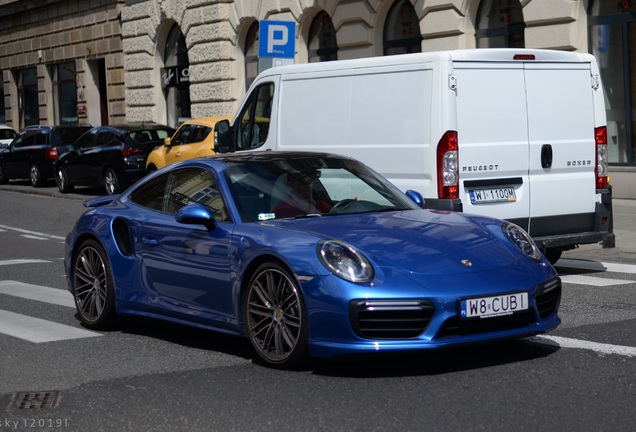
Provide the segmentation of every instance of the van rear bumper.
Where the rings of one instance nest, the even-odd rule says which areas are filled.
[[[612,201],[611,185],[608,189],[597,190],[597,200],[594,213],[558,215],[531,218],[506,219],[529,232],[533,239],[542,250],[551,249],[567,250],[572,249],[582,244],[602,243],[603,248],[615,248],[615,236],[613,232]],[[461,199],[436,199],[426,198],[422,208],[458,212],[464,211]]]

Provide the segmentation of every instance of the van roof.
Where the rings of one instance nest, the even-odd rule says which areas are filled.
[[[528,61],[539,62],[548,62],[589,63],[595,61],[594,57],[590,54],[555,50],[541,49],[487,48],[479,49],[464,49],[384,56],[355,59],[280,66],[265,70],[259,76],[277,75],[291,73],[297,73],[383,66],[405,65],[430,62],[451,61],[510,62]],[[535,56],[531,61],[527,56]]]

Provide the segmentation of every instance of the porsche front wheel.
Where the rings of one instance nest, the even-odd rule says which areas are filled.
[[[81,321],[88,327],[94,329],[104,329],[109,327],[116,321],[113,274],[109,260],[102,246],[94,240],[86,240],[81,245],[76,253],[72,269],[73,293],[77,310]]]
[[[244,312],[247,333],[251,343],[258,355],[267,365],[275,367],[293,368],[300,365],[305,358],[307,349],[307,320],[304,304],[298,283],[283,267],[274,263],[265,263],[258,268],[251,278],[244,297]]]

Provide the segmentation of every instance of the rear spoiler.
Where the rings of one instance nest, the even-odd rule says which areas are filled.
[[[120,195],[114,194],[116,195],[109,195],[101,196],[85,200],[83,206],[88,208],[101,207],[109,204],[115,200]]]

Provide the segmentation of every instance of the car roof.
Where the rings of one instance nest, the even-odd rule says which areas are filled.
[[[186,120],[182,125],[188,124],[192,124],[201,125],[212,127],[220,120],[225,120],[232,121],[232,115],[223,115],[221,116],[214,116],[202,117]]]

